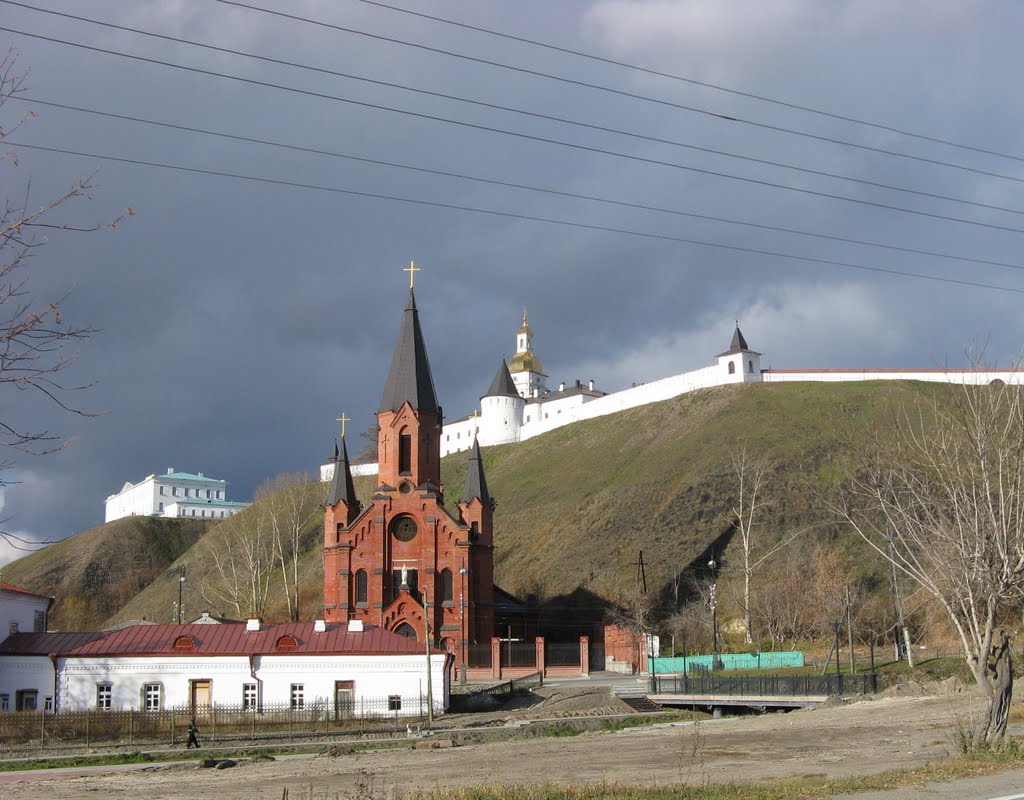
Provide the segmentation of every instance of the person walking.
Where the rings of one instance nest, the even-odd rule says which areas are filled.
[[[199,748],[198,729],[196,722],[196,718],[193,716],[190,720],[188,727],[188,739],[186,749],[193,747]]]

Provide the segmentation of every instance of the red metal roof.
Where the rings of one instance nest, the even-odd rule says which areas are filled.
[[[104,636],[104,632],[59,632],[55,633],[29,632],[20,632],[12,634],[0,644],[0,655],[39,655],[43,656],[65,652]]]
[[[33,596],[48,600],[50,598],[47,597],[9,583],[4,582],[0,582],[0,590],[8,591]]]
[[[245,623],[224,624],[136,625],[109,632],[67,634],[14,634],[0,645],[0,654],[57,654],[63,656],[87,657],[146,656],[153,655],[191,657],[202,656],[295,655],[425,655],[424,644],[369,625],[361,632],[350,632],[345,624],[328,624],[323,632],[315,631],[313,622],[262,625],[259,631],[248,631]],[[174,647],[181,636],[188,636],[195,646]],[[296,646],[279,647],[279,640],[286,636],[293,638]],[[443,651],[431,650],[436,655]]]

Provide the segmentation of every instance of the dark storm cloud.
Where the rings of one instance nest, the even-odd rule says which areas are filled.
[[[1004,363],[1021,345],[1016,296],[645,238],[380,200],[105,163],[93,199],[62,212],[72,222],[108,219],[130,205],[137,215],[115,231],[52,239],[33,267],[33,291],[43,300],[74,287],[67,313],[101,327],[69,377],[98,382],[81,401],[107,415],[87,421],[28,404],[16,410],[71,437],[71,447],[45,459],[21,460],[5,499],[16,530],[59,538],[101,521],[105,495],[168,466],[225,477],[235,498],[247,498],[261,479],[282,471],[313,470],[330,450],[339,410],[347,411],[354,432],[371,425],[405,298],[407,261],[421,263],[417,297],[441,402],[449,419],[469,413],[503,353],[510,354],[523,305],[529,307],[539,353],[553,381],[594,378],[607,389],[702,366],[726,345],[735,318],[773,366],[935,366],[980,333]],[[1021,108],[1011,101],[1021,12],[1014,7],[952,3],[798,3],[606,2],[418,4],[423,10],[807,105],[1013,153],[1021,136]],[[929,250],[1017,262],[1021,235],[918,217],[188,73],[12,36],[37,98],[552,189]],[[100,4],[48,3],[47,7],[272,56],[781,162],[1017,208],[1021,184],[792,137],[209,3],[124,1]],[[1019,272],[603,205],[131,124],[38,106],[39,117],[17,137],[31,143],[425,200],[1019,286]],[[5,25],[335,95],[716,171],[1017,227],[1020,216],[891,192],[791,171],[231,57],[6,7]],[[1015,164],[480,35],[356,3],[266,3],[299,14],[776,124],[1020,176]],[[25,150],[4,185],[32,183],[42,200],[102,161]]]

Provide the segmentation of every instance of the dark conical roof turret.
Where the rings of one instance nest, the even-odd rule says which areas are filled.
[[[380,405],[379,411],[398,411],[404,402],[409,402],[413,409],[420,411],[440,412],[433,380],[420,326],[413,290],[411,288]]]
[[[478,497],[486,506],[492,502],[488,490],[482,462],[478,440],[474,439],[474,443],[469,462],[464,490],[459,502],[467,503]]]
[[[325,505],[333,506],[343,501],[350,509],[358,504],[353,482],[345,438],[342,436],[340,452],[336,447],[336,453],[334,474]]]
[[[507,363],[503,357],[498,370],[487,391],[483,397],[520,397],[519,393],[512,378]]]
[[[726,356],[741,353],[750,353],[756,355],[762,355],[750,349],[737,323],[732,338],[729,349],[722,353],[718,354],[718,357]]]

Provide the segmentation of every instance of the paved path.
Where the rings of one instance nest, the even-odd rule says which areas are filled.
[[[1024,800],[1024,769],[1016,769],[998,774],[944,782],[932,782],[915,786],[891,790],[836,796],[832,800]]]

